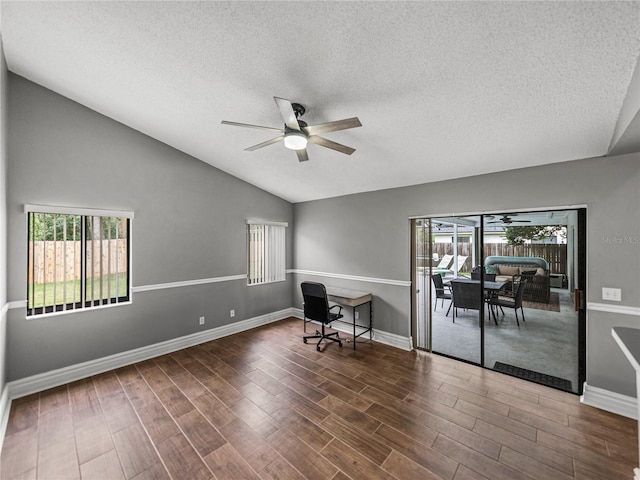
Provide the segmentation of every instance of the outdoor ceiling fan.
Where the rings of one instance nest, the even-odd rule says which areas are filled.
[[[247,151],[253,151],[276,143],[282,140],[286,148],[296,151],[298,158],[300,162],[309,160],[306,148],[309,142],[349,155],[353,153],[355,149],[332,141],[318,135],[320,134],[363,126],[357,117],[314,125],[309,125],[299,118],[305,113],[305,108],[301,105],[279,97],[274,98],[284,122],[284,128],[268,127],[222,120],[222,124],[280,132],[279,136],[245,149]]]
[[[517,214],[512,214],[511,216],[507,215],[503,215],[499,220],[494,220],[487,223],[497,223],[510,224],[515,222],[522,223],[529,223],[532,221],[528,220],[514,220],[510,217],[515,216],[517,216]]]

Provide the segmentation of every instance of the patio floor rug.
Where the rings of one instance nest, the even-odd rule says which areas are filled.
[[[559,294],[556,292],[550,292],[549,304],[527,301],[523,301],[523,308],[529,308],[550,311],[560,312],[560,305]]]
[[[567,391],[571,391],[571,381],[557,377],[525,369],[511,365],[499,362],[495,362],[493,369],[499,372],[547,386],[560,389]]]

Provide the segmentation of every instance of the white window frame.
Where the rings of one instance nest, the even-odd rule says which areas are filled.
[[[91,208],[65,207],[45,205],[24,204],[24,210],[27,222],[30,214],[44,213],[48,214],[69,215],[79,216],[87,218],[98,217],[116,217],[128,219],[127,238],[127,273],[126,300],[116,296],[96,300],[96,298],[89,299],[82,297],[80,303],[55,305],[40,307],[29,306],[29,297],[27,301],[27,319],[38,318],[49,316],[78,312],[114,306],[118,306],[131,304],[132,292],[132,227],[134,215],[133,211],[95,209]],[[80,283],[86,283],[85,259],[81,258],[82,270],[80,274]],[[86,242],[84,231],[80,240]],[[31,240],[27,237],[27,250],[29,250],[29,244]],[[31,288],[27,278],[27,289]]]
[[[287,222],[268,221],[255,219],[246,220],[247,228],[247,285],[251,286],[277,282],[286,281],[286,234]]]

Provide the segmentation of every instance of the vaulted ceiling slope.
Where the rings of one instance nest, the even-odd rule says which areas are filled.
[[[640,53],[640,1],[580,2],[129,2],[2,2],[0,26],[9,70],[290,201],[296,202],[408,185],[607,154]],[[306,106],[304,118],[309,125],[358,116],[364,127],[323,135],[357,150],[351,157],[313,144],[308,147],[310,161],[301,163],[281,142],[250,153],[243,149],[274,137],[272,132],[221,125],[221,119],[281,128],[283,122],[272,97],[279,96]]]

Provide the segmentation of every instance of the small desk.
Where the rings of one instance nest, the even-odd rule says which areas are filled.
[[[369,332],[370,340],[372,340],[372,296],[370,292],[357,291],[348,289],[333,287],[326,287],[328,297],[333,301],[344,306],[352,307],[353,329],[353,349],[356,350],[356,338],[368,332]],[[355,318],[356,308],[367,303],[369,306],[369,322],[368,326],[358,325]],[[362,332],[356,335],[356,326],[364,329]],[[339,320],[337,322],[350,323]]]
[[[636,384],[637,398],[636,398],[638,413],[638,421],[640,427],[640,329],[628,327],[614,327],[611,332],[613,337],[626,357],[633,367],[636,373]],[[640,480],[640,468],[634,468],[634,479]],[[639,446],[639,459],[640,457],[640,434],[638,442]]]

